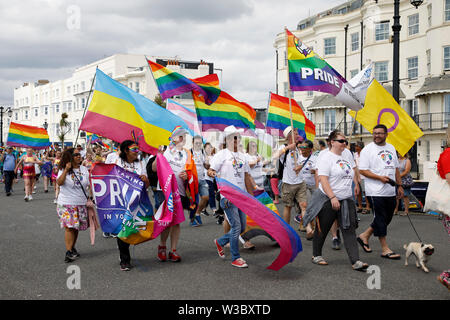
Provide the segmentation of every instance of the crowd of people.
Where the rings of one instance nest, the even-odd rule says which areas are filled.
[[[249,267],[240,254],[240,242],[245,249],[255,249],[250,236],[244,234],[246,223],[246,216],[236,205],[221,195],[215,182],[215,177],[219,176],[253,195],[266,191],[272,197],[275,204],[282,204],[281,216],[289,225],[293,219],[298,225],[298,230],[305,233],[306,239],[312,241],[312,263],[322,266],[329,265],[322,253],[327,235],[332,232],[332,249],[340,250],[342,238],[351,266],[354,270],[365,271],[369,265],[360,259],[359,246],[366,253],[372,253],[371,237],[378,237],[382,258],[396,260],[400,259],[400,254],[393,251],[388,244],[388,231],[389,225],[403,201],[404,214],[408,214],[408,197],[412,183],[411,164],[408,158],[400,156],[392,145],[386,142],[388,131],[384,125],[377,125],[373,130],[373,141],[366,146],[360,141],[356,142],[351,150],[347,137],[337,130],[330,133],[326,141],[311,141],[300,138],[297,130],[287,126],[283,133],[286,142],[279,148],[273,148],[272,159],[264,159],[258,152],[258,142],[254,139],[242,144],[242,130],[229,125],[223,132],[223,143],[217,150],[200,136],[193,137],[191,150],[186,148],[187,131],[179,126],[173,130],[169,146],[161,146],[158,152],[164,155],[174,172],[183,206],[189,217],[189,223],[192,228],[202,226],[202,215],[213,215],[224,229],[214,242],[219,258],[225,258],[224,247],[229,245],[232,265],[241,268]],[[79,144],[76,148],[52,149],[37,152],[30,147],[24,150],[8,147],[1,153],[0,160],[6,196],[11,195],[18,178],[24,178],[24,202],[32,201],[38,179],[43,179],[44,192],[49,192],[52,185],[55,195],[54,201],[61,225],[65,229],[66,262],[73,262],[79,255],[75,247],[79,231],[88,229],[88,206],[93,206],[89,180],[89,172],[95,162],[114,164],[138,175],[153,196],[156,211],[164,200],[164,195],[159,185],[156,173],[158,169],[156,157],[140,151],[137,143],[131,140],[125,140],[115,150],[107,151],[99,145],[89,145],[85,151]],[[181,233],[180,225],[174,225],[164,231],[160,237],[157,253],[158,260],[177,262],[182,260],[177,248]],[[127,271],[132,268],[129,245],[113,234],[103,233],[103,237],[116,237],[119,253],[121,270]],[[373,213],[372,223],[362,232],[357,234],[359,215]],[[191,193],[190,179],[194,166],[198,177],[198,201]],[[442,175],[448,179],[449,167],[441,165]]]

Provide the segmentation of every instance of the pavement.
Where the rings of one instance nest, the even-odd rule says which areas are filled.
[[[159,262],[156,257],[159,240],[155,240],[131,247],[133,269],[129,272],[119,271],[119,255],[115,238],[103,238],[100,229],[96,233],[95,246],[90,245],[89,232],[80,232],[76,247],[82,256],[71,264],[65,263],[64,231],[60,228],[53,199],[53,190],[43,194],[43,185],[39,183],[32,201],[24,202],[23,182],[19,181],[12,196],[6,197],[3,191],[0,195],[0,250],[1,254],[0,273],[1,284],[0,299],[39,300],[78,300],[82,299],[117,300],[129,299],[134,300],[313,300],[321,299],[341,300],[450,300],[450,292],[435,279],[443,270],[450,268],[450,237],[446,234],[441,220],[434,216],[418,214],[411,215],[411,219],[418,233],[425,242],[433,244],[435,252],[428,264],[430,272],[426,273],[416,267],[411,256],[409,266],[405,266],[403,244],[418,240],[407,217],[395,216],[388,230],[388,242],[391,248],[402,255],[401,260],[381,259],[378,239],[372,238],[370,244],[373,252],[369,254],[360,250],[360,258],[371,265],[370,273],[353,271],[344,248],[338,251],[332,249],[330,235],[325,245],[323,255],[330,265],[320,266],[311,263],[312,242],[306,240],[305,233],[300,233],[303,249],[294,261],[278,271],[266,269],[278,255],[279,249],[272,241],[262,235],[251,240],[257,247],[251,251],[240,248],[241,255],[250,266],[246,269],[239,269],[231,266],[229,249],[225,249],[226,258],[222,260],[218,257],[213,240],[223,234],[223,227],[216,224],[215,218],[202,216],[203,226],[194,228],[189,226],[186,220],[182,225],[178,252],[182,258],[181,263]],[[371,215],[360,215],[359,232],[365,230],[371,222]],[[298,229],[298,224],[292,220],[291,226]]]

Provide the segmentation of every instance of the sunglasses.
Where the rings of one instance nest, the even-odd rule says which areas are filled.
[[[347,146],[348,142],[346,139],[335,139],[332,141],[335,141],[340,143],[342,143],[340,144],[345,143]]]
[[[139,153],[139,148],[137,147],[132,147],[134,148],[130,148],[129,151],[137,153],[138,151]]]
[[[75,157],[80,156],[82,155],[79,153],[73,153],[74,158]]]

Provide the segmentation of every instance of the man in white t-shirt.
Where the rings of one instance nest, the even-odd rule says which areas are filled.
[[[403,197],[403,190],[400,177],[398,160],[395,148],[390,144],[386,143],[388,132],[386,126],[380,124],[374,127],[373,132],[373,142],[367,145],[361,152],[359,162],[360,170],[361,174],[365,176],[365,190],[366,196],[369,201],[374,214],[374,219],[370,226],[365,232],[361,233],[357,239],[365,252],[372,252],[369,246],[369,240],[372,235],[378,237],[382,248],[382,253],[381,257],[396,260],[400,259],[400,255],[392,251],[389,247],[386,240],[387,232],[387,227],[392,219],[396,204],[396,197]],[[396,191],[395,182],[397,185],[397,193]]]
[[[226,148],[221,150],[211,159],[208,174],[211,177],[219,176],[221,178],[252,194],[253,181],[249,173],[250,171],[246,155],[239,150],[242,129],[238,129],[233,126],[228,126],[224,131],[226,144]],[[246,222],[246,215],[230,201],[221,195],[220,205],[224,210],[231,228],[229,232],[218,239],[214,240],[218,253],[221,258],[225,258],[223,247],[230,242],[230,250],[232,258],[232,265],[236,267],[243,268],[248,267],[247,263],[240,257],[239,250],[239,235],[245,230]]]
[[[198,185],[200,200],[195,214],[195,218],[192,225],[195,226],[202,225],[202,221],[200,215],[207,207],[209,200],[209,188],[207,183],[205,179],[206,173],[205,163],[206,161],[206,156],[203,149],[203,139],[199,134],[193,138],[193,147],[191,151],[196,166],[198,178]],[[206,216],[210,214],[205,213]]]

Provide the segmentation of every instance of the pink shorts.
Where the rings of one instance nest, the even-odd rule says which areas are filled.
[[[277,178],[271,178],[270,181],[272,190],[275,195],[279,195],[280,191],[279,193],[278,185],[279,179]]]

